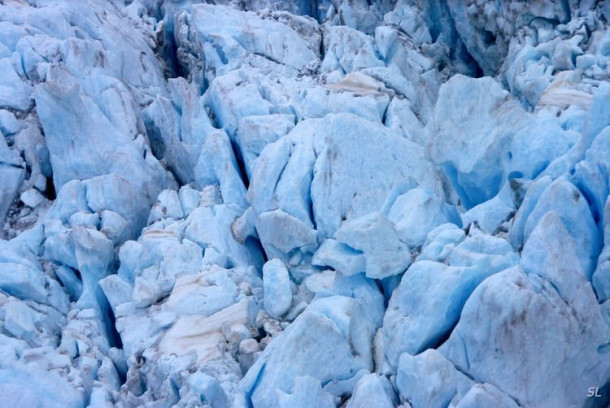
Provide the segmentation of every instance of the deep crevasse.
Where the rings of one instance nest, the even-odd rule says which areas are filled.
[[[610,403],[610,199],[610,66],[610,7],[603,1],[484,2],[463,0],[303,1],[39,1],[7,0],[0,5],[0,222],[0,392],[5,406],[90,407],[116,406],[307,407],[602,407]]]

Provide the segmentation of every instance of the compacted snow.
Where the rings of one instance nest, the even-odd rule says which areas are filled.
[[[606,407],[610,402],[610,3],[604,1],[346,0],[286,1],[0,0],[0,359],[0,404],[4,407],[346,407]]]

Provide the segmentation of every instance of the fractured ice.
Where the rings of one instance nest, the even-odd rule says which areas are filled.
[[[375,407],[604,407],[610,403],[610,6],[605,1],[341,0],[294,1],[274,0],[87,0],[83,1],[9,0],[0,3],[0,331],[0,405],[10,407]]]

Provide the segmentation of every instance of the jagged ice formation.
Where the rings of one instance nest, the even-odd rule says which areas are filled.
[[[346,0],[287,1],[283,0],[82,0],[0,0],[0,375],[0,398],[6,407],[380,407],[606,407],[610,401],[610,3],[604,1]]]

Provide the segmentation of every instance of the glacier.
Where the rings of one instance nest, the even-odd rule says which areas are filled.
[[[5,407],[209,407],[213,408],[322,407],[478,408],[483,407],[608,407],[610,401],[610,5],[606,1],[344,0],[289,1],[281,0],[6,0],[0,2],[0,393]]]

